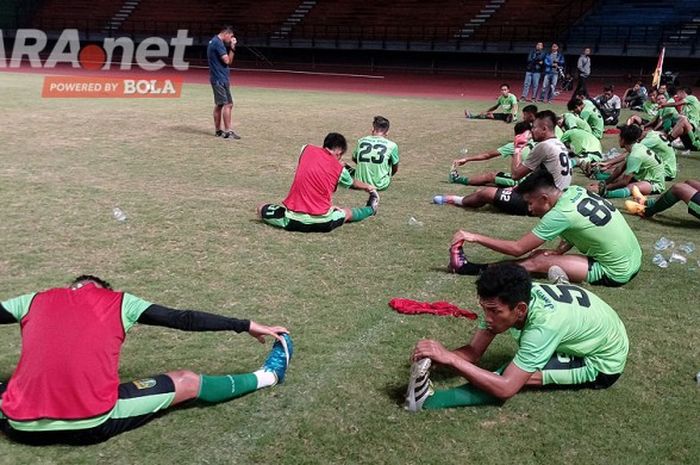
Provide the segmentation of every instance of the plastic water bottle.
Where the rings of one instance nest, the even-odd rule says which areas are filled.
[[[114,207],[112,211],[112,215],[115,220],[121,223],[125,222],[127,220],[127,216],[123,210],[118,207]]]
[[[419,227],[423,226],[423,222],[420,221],[415,218],[416,217],[411,216],[408,221],[407,224],[410,226],[414,226]]]
[[[654,264],[663,269],[668,268],[669,264],[664,257],[660,254],[656,254],[653,258],[652,261]]]
[[[688,255],[694,252],[696,248],[695,247],[694,243],[691,242],[687,242],[678,247],[678,250],[682,252],[686,255]]]
[[[469,153],[469,149],[465,147],[459,150],[459,154],[463,156],[465,156]]]
[[[683,255],[677,251],[674,250],[671,255],[669,259],[670,264],[671,263],[675,263],[684,264],[687,262],[687,258]]]
[[[654,246],[655,250],[660,251],[666,250],[674,245],[674,242],[667,238],[662,236],[659,240],[657,240]]]

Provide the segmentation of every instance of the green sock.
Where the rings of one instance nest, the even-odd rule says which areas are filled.
[[[371,207],[367,206],[366,207],[354,208],[351,209],[351,221],[356,222],[361,221],[369,217],[374,215],[374,211]]]
[[[652,203],[650,203],[651,199],[647,199],[646,205],[645,216],[651,216],[655,214],[665,210],[671,207],[680,200],[674,194],[670,189],[665,192]]]
[[[457,184],[468,185],[469,185],[469,180],[467,176],[457,176],[452,178],[452,182]]]
[[[611,177],[611,173],[607,172],[596,172],[592,175],[595,180],[604,181],[610,178]]]
[[[248,374],[217,376],[200,375],[200,390],[197,399],[211,403],[217,403],[227,401],[247,394],[256,390],[258,382],[256,376],[250,372]]]
[[[631,191],[627,188],[619,188],[607,192],[605,196],[607,198],[626,198],[631,196]]]
[[[502,403],[500,399],[485,392],[468,383],[461,386],[451,389],[437,391],[424,402],[423,409],[437,409],[466,406],[494,405],[498,405]]]
[[[575,158],[571,158],[570,160],[571,168],[575,168],[578,164],[578,160]]]

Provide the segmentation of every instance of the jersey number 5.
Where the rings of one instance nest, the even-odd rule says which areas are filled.
[[[580,307],[589,308],[591,303],[590,299],[585,291],[578,287],[570,285],[559,285],[555,286],[549,285],[540,285],[541,288],[553,299],[558,302],[569,304],[573,303],[574,297],[571,293],[576,293],[577,302]]]
[[[384,160],[385,155],[387,150],[386,146],[382,144],[372,144],[368,142],[364,142],[359,145],[358,160],[359,162],[381,164]]]

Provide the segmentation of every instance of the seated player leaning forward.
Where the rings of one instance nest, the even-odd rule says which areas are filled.
[[[467,110],[465,110],[465,117],[468,119],[491,119],[504,121],[508,124],[517,119],[518,113],[518,101],[516,96],[510,92],[510,85],[505,83],[500,86],[500,94],[495,105],[491,107],[484,112],[478,114],[474,114]],[[504,111],[501,112],[495,112],[499,107]]]
[[[513,156],[516,149],[520,150],[521,158],[525,160],[536,144],[531,138],[531,124],[523,121],[514,125],[514,130],[515,136],[514,141],[506,144],[496,149],[486,152],[454,160],[448,179],[450,183],[472,186],[495,185],[499,187],[511,187],[517,185],[517,181],[513,180],[510,173],[492,171],[480,173],[468,176],[460,175],[456,168],[470,163],[489,160],[500,156],[505,159]]]
[[[500,404],[516,394],[524,387],[535,388],[560,387],[604,389],[613,385],[623,372],[630,346],[624,325],[615,311],[599,297],[587,290],[570,284],[558,285],[532,283],[526,270],[516,264],[498,264],[484,271],[477,281],[477,294],[485,315],[468,345],[449,351],[437,340],[420,340],[412,353],[413,362],[406,398],[406,408],[411,411],[456,407]],[[477,365],[496,335],[508,332],[518,341],[518,348],[512,361],[494,373]],[[429,369],[432,363],[449,366],[469,382],[453,389],[433,391],[429,376]]]
[[[532,128],[532,138],[537,144],[531,151],[527,158],[523,161],[521,152],[516,149],[511,160],[511,176],[513,180],[518,181],[540,168],[549,171],[552,175],[558,188],[563,190],[571,184],[572,170],[567,147],[555,136],[556,116],[552,111],[546,110],[538,113]],[[486,205],[491,204],[506,213],[516,215],[529,215],[528,207],[517,187],[508,188],[485,187],[466,197],[451,195],[439,195],[434,197],[433,202],[439,204],[450,204],[467,208],[479,208]]]
[[[604,168],[611,164],[612,172],[610,178],[588,186],[588,190],[597,191],[599,195],[609,198],[623,198],[630,197],[632,188],[636,187],[644,194],[650,194],[661,193],[665,188],[665,165],[658,155],[639,142],[642,132],[640,126],[633,125],[621,127],[619,143],[620,147],[625,149],[625,154],[600,165]]]
[[[357,222],[376,214],[379,200],[375,187],[354,179],[340,161],[347,148],[346,138],[339,133],[328,133],[322,147],[306,145],[302,148],[293,182],[288,194],[282,205],[265,204],[258,207],[258,214],[265,223],[290,231],[309,232],[329,232],[347,222]],[[336,208],[332,204],[332,197],[338,185],[349,188],[364,190],[370,194],[366,207],[347,209]]]
[[[571,186],[563,190],[556,187],[551,174],[541,169],[527,177],[518,187],[533,215],[542,218],[533,230],[516,241],[497,239],[461,230],[454,235],[451,249],[450,270],[460,274],[478,274],[488,268],[488,264],[471,263],[464,257],[463,246],[464,242],[476,243],[498,252],[517,257],[530,253],[526,258],[516,261],[531,273],[546,274],[552,267],[559,266],[571,281],[618,287],[632,280],[640,269],[642,252],[636,237],[623,216],[610,202],[578,186]],[[560,236],[562,241],[555,250],[536,250],[539,246]],[[582,254],[564,254],[575,246]]]
[[[22,344],[19,362],[7,385],[0,383],[0,428],[13,440],[36,445],[53,443],[84,444],[100,442],[123,432],[142,426],[166,409],[194,399],[208,403],[224,402],[268,386],[283,382],[292,351],[292,344],[286,328],[264,326],[249,320],[240,320],[202,312],[171,309],[145,301],[128,293],[113,291],[108,283],[95,276],[79,276],[68,288],[56,288],[3,301],[0,306],[0,324],[20,323]],[[252,373],[221,376],[199,375],[187,370],[178,370],[123,384],[119,383],[119,356],[126,334],[135,323],[159,326],[187,331],[226,331],[247,332],[262,343],[266,335],[277,339],[262,368]]]
[[[354,179],[376,187],[378,191],[386,190],[389,186],[394,175],[398,172],[399,162],[399,154],[398,145],[387,138],[390,126],[389,120],[381,116],[374,116],[371,134],[358,140],[351,159],[357,164],[354,168],[348,164],[344,165]]]
[[[689,180],[675,184],[656,199],[645,197],[635,186],[632,190],[632,195],[635,201],[625,200],[625,205],[628,212],[639,215],[645,218],[649,218],[656,214],[666,210],[670,208],[678,202],[682,201],[688,205],[688,213],[698,219],[700,219],[700,180]]]

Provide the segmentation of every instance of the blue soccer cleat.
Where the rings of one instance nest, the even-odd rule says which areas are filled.
[[[433,203],[439,205],[443,205],[447,203],[447,196],[443,195],[437,195],[433,197]]]
[[[291,338],[287,333],[281,334],[285,342],[283,343],[278,340],[276,340],[270,353],[264,363],[261,369],[264,371],[274,373],[276,376],[279,384],[283,383],[287,369],[291,360],[293,352],[293,344]]]

